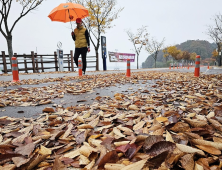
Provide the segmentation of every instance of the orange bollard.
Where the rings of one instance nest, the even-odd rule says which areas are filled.
[[[173,63],[173,69],[175,69],[175,65]]]
[[[12,62],[12,70],[13,78],[12,82],[16,82],[20,81],[19,78],[18,68],[17,59],[16,57],[13,57],[11,58]]]
[[[79,76],[82,76],[82,61],[80,60],[78,60],[78,64],[79,72]]]
[[[127,68],[126,77],[130,77],[130,59],[127,59]]]
[[[199,77],[200,69],[200,57],[198,54],[196,57],[195,66],[195,70],[194,75],[195,77]]]
[[[178,68],[178,62],[177,64],[177,70]]]
[[[209,68],[209,62],[208,64],[208,70]]]
[[[189,70],[189,62],[188,65],[187,69]]]

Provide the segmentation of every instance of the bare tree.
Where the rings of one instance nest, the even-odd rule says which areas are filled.
[[[5,38],[7,42],[9,57],[11,58],[13,55],[12,37],[12,32],[19,21],[31,11],[37,8],[43,1],[44,0],[31,0],[33,1],[27,0],[17,0],[16,2],[13,0],[0,0],[0,31]],[[22,8],[22,9],[20,13],[13,23],[11,27],[9,25],[9,16],[11,9],[12,4],[17,2],[21,4]]]
[[[220,14],[216,14],[213,19],[214,20],[214,24],[216,25],[211,26],[213,25],[209,25],[207,29],[207,35],[216,43],[218,52],[221,52],[222,48],[222,42],[221,44],[222,40],[222,15]],[[219,62],[219,66],[221,66],[221,55],[218,56]]]
[[[107,32],[105,31],[113,27],[113,24],[112,26],[113,21],[119,17],[119,13],[124,9],[120,8],[116,9],[117,4],[116,0],[68,0],[68,2],[72,2],[80,4],[87,8],[89,12],[89,17],[83,19],[84,23],[84,24],[89,31],[90,35],[90,39],[94,47],[96,54],[96,62],[97,60],[96,66],[96,70],[99,70],[99,55],[98,51],[100,46],[100,38],[101,34]]]
[[[135,34],[129,30],[127,32],[126,30],[128,37],[129,35],[129,41],[131,41],[133,43],[134,49],[133,51],[136,53],[137,59],[137,69],[139,69],[139,65],[138,63],[139,59],[139,55],[143,46],[146,45],[147,41],[148,43],[148,39],[147,26],[142,26],[141,28],[137,29],[137,33]]]
[[[155,62],[155,67],[156,69],[156,64],[157,56],[163,45],[165,40],[165,38],[162,38],[164,39],[160,42],[159,42],[154,38],[152,38],[152,39],[148,41],[145,48],[148,53],[153,54],[152,57],[154,58]]]

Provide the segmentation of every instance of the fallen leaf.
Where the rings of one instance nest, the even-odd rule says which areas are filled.
[[[158,142],[152,145],[150,149],[146,150],[145,153],[151,156],[156,156],[166,151],[170,152],[174,150],[176,146],[174,143],[166,141],[162,141]]]
[[[30,156],[30,155],[34,149],[35,148],[35,144],[33,143],[29,143],[29,144],[22,146],[19,147],[15,149],[15,153],[22,154],[20,155],[26,156]]]
[[[180,161],[182,165],[182,166],[185,170],[189,170],[194,169],[194,160],[193,156],[195,155],[192,154],[187,154],[183,156]]]
[[[164,140],[163,136],[154,135],[150,135],[150,136],[146,138],[143,146],[143,151],[145,152],[150,149],[153,145],[154,144],[161,141],[165,141]]]
[[[139,161],[130,165],[126,166],[120,170],[141,170],[144,166],[147,160],[142,160],[140,161]]]
[[[119,159],[118,155],[116,151],[111,151],[109,152],[105,155],[103,157],[100,161],[98,165],[99,168],[104,168],[105,164],[108,163],[116,163]]]

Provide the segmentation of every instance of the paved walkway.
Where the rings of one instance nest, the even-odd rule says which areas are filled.
[[[74,96],[70,94],[65,94],[64,98],[60,99],[53,99],[53,103],[61,105],[64,107],[67,107],[71,105],[76,106],[74,105],[79,104],[77,100],[85,100],[87,101],[83,103],[85,104],[91,104],[95,100],[94,99],[98,94],[102,96],[112,95],[114,92],[117,93],[121,93],[123,89],[134,88],[140,88],[136,86],[132,86],[131,84],[124,84],[126,85],[121,85],[110,87],[109,87],[102,89],[94,89],[94,93],[90,94],[86,93],[87,94],[78,95]],[[35,106],[25,107],[10,107],[0,108],[0,116],[5,116],[5,115],[13,117],[35,117],[39,115],[45,107],[52,107],[52,103],[47,105],[43,105],[34,107]],[[68,76],[78,76],[78,72],[67,72],[57,73],[53,72],[55,73],[33,74],[28,74],[24,75],[24,74],[19,75],[20,79],[21,80],[26,79],[35,79],[52,78]],[[148,69],[130,70],[133,72],[150,71],[171,72],[194,72],[194,68],[190,68],[189,71],[187,68],[181,69],[180,69],[158,68],[156,69]],[[221,68],[217,68],[208,70],[207,67],[201,67],[200,72],[201,70],[201,74],[222,74],[222,70]],[[118,70],[113,71],[93,71],[87,72],[87,75],[100,74],[122,73],[123,73],[127,72],[124,70]],[[38,87],[45,86],[50,83],[55,84],[57,83],[55,82],[49,82],[49,83],[33,85],[29,85],[13,86],[8,87],[8,90],[21,87]],[[0,76],[0,80],[7,81],[11,81],[12,79],[12,75],[8,75],[10,76]],[[3,87],[0,87],[0,91],[3,91]],[[143,85],[144,84],[139,85],[142,87]]]
[[[42,73],[37,74],[39,73],[31,74],[33,73],[25,74],[20,74],[19,77],[20,80],[34,79],[53,78],[68,76],[78,76],[78,72],[76,71],[74,72],[60,72],[54,73],[56,72],[50,73],[50,72],[48,73],[46,72],[42,74]],[[170,71],[181,72],[194,72],[194,68],[193,67],[188,70],[187,68],[179,69],[160,68],[144,69],[139,69],[131,70],[131,72],[151,71],[155,71],[166,72]],[[208,70],[207,67],[201,67],[200,70],[201,73],[206,74],[222,74],[222,68],[218,67],[211,67],[213,68]],[[106,71],[90,71],[86,72],[87,75],[102,74],[122,73],[126,73],[126,70],[110,70]],[[12,79],[12,75],[8,75],[6,76],[0,75],[0,81],[11,81]]]

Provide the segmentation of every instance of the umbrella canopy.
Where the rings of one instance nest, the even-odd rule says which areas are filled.
[[[74,21],[78,18],[80,18],[82,19],[88,16],[89,16],[88,11],[86,8],[79,4],[71,3],[63,3],[61,4],[52,10],[48,16],[51,20],[52,21],[64,22],[65,23],[70,21]]]

